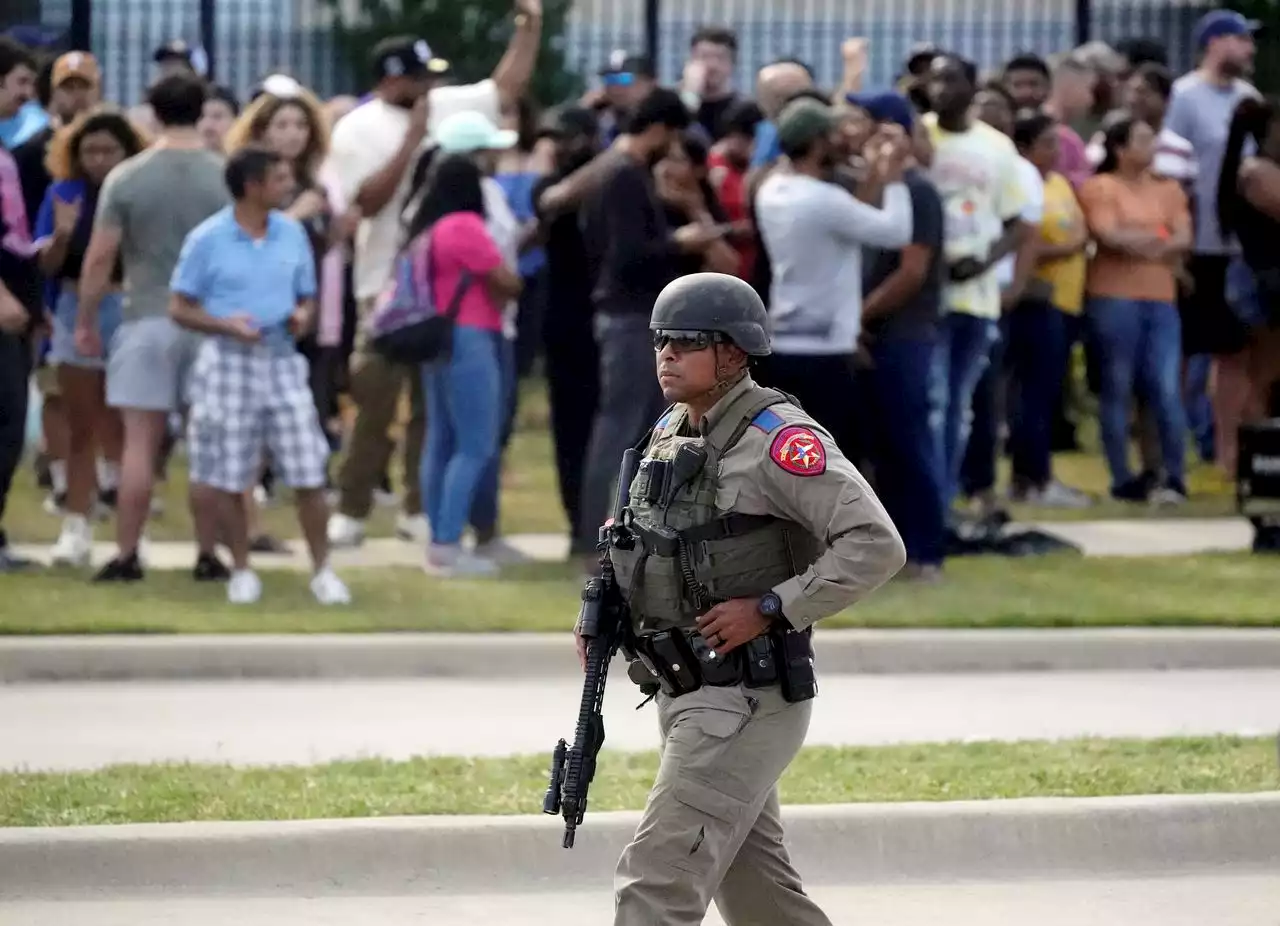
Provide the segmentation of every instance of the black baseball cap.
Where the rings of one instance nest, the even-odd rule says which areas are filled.
[[[157,64],[168,61],[182,61],[195,73],[200,76],[204,76],[208,70],[208,58],[203,48],[193,45],[182,39],[172,39],[157,47],[153,53],[152,60]]]
[[[595,113],[585,107],[574,105],[567,105],[560,107],[556,107],[545,112],[538,126],[538,137],[562,138],[595,137],[599,132],[599,121]]]
[[[919,42],[912,46],[906,59],[906,74],[918,76],[923,73],[925,68],[931,63],[934,58],[942,54],[942,50],[933,42]]]
[[[182,60],[191,66],[193,62],[193,48],[185,41],[181,39],[173,39],[157,47],[153,53],[153,62],[158,63],[170,60]]]
[[[442,76],[449,72],[450,66],[448,61],[435,55],[426,40],[409,36],[396,36],[384,39],[375,46],[372,53],[373,72],[376,80],[392,77],[404,76],[409,77]]]
[[[600,70],[600,75],[604,77],[620,75],[629,75],[652,78],[657,76],[652,61],[646,54],[629,52],[624,49],[617,49],[611,53],[607,63]]]

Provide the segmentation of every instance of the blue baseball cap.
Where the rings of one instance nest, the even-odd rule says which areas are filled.
[[[1212,40],[1220,37],[1254,35],[1262,29],[1262,23],[1248,18],[1238,12],[1227,10],[1214,10],[1201,17],[1193,31],[1193,43],[1197,49],[1204,49]]]
[[[849,104],[865,110],[872,120],[878,123],[893,123],[902,127],[906,133],[911,134],[914,124],[914,114],[912,105],[906,97],[896,92],[865,92],[848,94],[845,99]]]

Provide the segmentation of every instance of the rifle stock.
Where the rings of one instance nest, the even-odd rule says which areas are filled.
[[[617,585],[609,552],[611,543],[622,545],[633,541],[624,522],[629,486],[638,468],[640,453],[630,448],[624,455],[611,524],[600,530],[600,574],[588,581],[582,593],[582,603],[577,626],[586,646],[585,673],[573,745],[561,739],[553,751],[549,785],[543,800],[543,813],[563,815],[565,825],[562,847],[573,848],[577,827],[583,822],[588,802],[588,791],[595,774],[597,757],[605,738],[602,710],[609,666],[625,639],[630,621],[628,609]]]

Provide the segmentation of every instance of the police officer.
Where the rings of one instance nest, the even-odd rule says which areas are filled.
[[[631,607],[635,651],[629,674],[656,693],[663,747],[660,769],[635,837],[622,856],[616,873],[616,926],[698,925],[713,898],[728,926],[826,926],[830,921],[805,893],[784,847],[777,782],[806,739],[813,694],[811,625],[861,600],[905,565],[904,544],[882,505],[827,432],[780,392],[757,385],[748,373],[749,358],[770,354],[765,307],[750,285],[731,276],[702,272],[679,279],[660,293],[651,317],[658,381],[671,407],[654,426],[630,491],[624,520],[635,542],[610,548],[619,588]]]

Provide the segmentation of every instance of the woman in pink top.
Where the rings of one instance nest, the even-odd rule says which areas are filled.
[[[408,229],[408,245],[417,269],[416,278],[428,280],[433,302],[440,312],[451,304],[460,286],[465,286],[454,327],[450,356],[423,366],[422,374],[427,405],[427,428],[421,474],[423,500],[433,536],[427,558],[427,571],[440,575],[485,575],[497,571],[493,562],[462,551],[460,543],[480,477],[497,450],[503,409],[500,358],[503,306],[522,291],[520,276],[506,265],[500,250],[487,229],[480,169],[469,156],[447,155],[434,164],[421,203]]]

